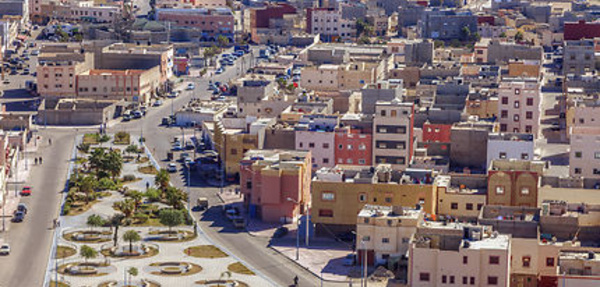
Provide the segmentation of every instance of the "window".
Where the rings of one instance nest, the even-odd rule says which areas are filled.
[[[515,89],[515,94],[518,95],[520,94],[520,89]]]
[[[514,104],[514,108],[519,108],[520,104],[520,102],[519,101],[515,101]]]
[[[527,106],[533,106],[533,98],[527,98],[526,102]]]
[[[389,238],[382,238],[382,243],[389,243]]]
[[[397,115],[397,111],[396,110],[392,110],[391,113],[391,117],[396,117]]]
[[[502,104],[507,105],[508,103],[508,97],[502,97]]]
[[[463,276],[462,279],[462,283],[463,285],[467,285],[468,283],[468,278],[467,276]]]
[[[499,263],[499,256],[490,256],[489,259],[489,264],[494,265],[498,265]]]
[[[522,153],[521,155],[521,159],[526,160],[530,159],[529,158],[528,154],[526,153]]]
[[[366,145],[364,144],[360,144],[358,148],[360,150],[366,150]]]
[[[489,285],[497,285],[498,283],[498,277],[494,276],[488,276],[487,283]]]
[[[361,166],[362,165],[366,164],[366,160],[364,159],[359,159],[358,162]]]
[[[483,205],[484,204],[479,203],[481,204],[477,204],[477,209],[478,211],[482,209]]]
[[[231,148],[233,149],[230,149],[231,156],[232,155],[237,155],[237,149]]]
[[[324,191],[323,193],[322,191],[322,201],[334,201],[335,199],[335,193],[333,192]]]
[[[475,285],[475,277],[470,277],[470,283],[468,284],[472,285]]]
[[[322,217],[333,217],[333,210],[327,209],[320,209],[319,212],[319,216]]]
[[[443,284],[446,284],[447,282],[447,276],[446,275],[442,275],[442,280],[441,280]]]
[[[363,193],[359,194],[359,202],[366,202],[368,197],[367,198],[367,194]]]
[[[466,206],[466,210],[473,210],[473,204],[471,203],[467,203]]]
[[[513,120],[516,122],[518,122],[520,118],[519,115],[514,115]]]
[[[507,130],[507,124],[500,124],[500,131],[502,132],[506,132]]]
[[[381,110],[381,116],[386,116],[386,110]]]
[[[454,202],[452,203],[451,204],[451,209],[454,210],[458,209],[458,203]]]
[[[580,151],[576,151],[575,154],[575,158],[581,158],[582,156],[582,152]]]
[[[324,149],[328,149],[329,147],[329,143],[323,143],[322,145]]]
[[[530,125],[526,125],[525,128],[525,132],[528,133],[532,133],[532,126]]]
[[[595,152],[594,155],[595,160],[596,159],[600,159],[600,152]]]
[[[546,266],[549,267],[554,267],[555,258],[551,257],[547,257],[546,260]]]
[[[467,256],[463,256],[463,264],[466,264],[464,265],[468,264],[468,257]]]
[[[327,158],[323,158],[323,164],[328,164],[329,163],[329,159]]]
[[[309,143],[309,148],[314,148],[315,146],[315,144],[313,143]]]
[[[348,150],[352,150],[353,149],[353,145],[349,144],[348,143],[347,148]]]
[[[532,119],[533,117],[533,112],[529,111],[527,111],[526,114],[526,119]]]
[[[499,158],[502,159],[506,159],[507,157],[507,156],[506,152],[500,152],[499,154]]]
[[[600,175],[600,169],[594,168],[593,170],[593,174],[596,175]]]
[[[421,281],[428,282],[430,281],[430,277],[429,273],[423,272],[422,271],[419,275],[420,282]]]
[[[577,174],[581,174],[582,170],[581,172],[581,168],[574,168],[574,173]]]
[[[303,143],[301,141],[299,144],[300,149],[301,148],[303,147]]]
[[[506,110],[502,110],[501,113],[501,118],[507,118],[508,116],[508,111]]]
[[[526,268],[529,268],[530,267],[531,257],[529,256],[523,256],[522,259],[522,266]]]
[[[450,278],[449,282],[450,284],[454,284],[455,282],[455,277],[456,276],[453,275],[449,276],[449,280]]]

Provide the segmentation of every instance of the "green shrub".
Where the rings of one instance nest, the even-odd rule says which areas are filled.
[[[66,202],[63,207],[62,214],[63,215],[68,215],[68,214],[70,211],[71,207],[70,203]]]
[[[131,174],[128,174],[123,176],[123,180],[124,182],[128,182],[135,181],[136,180],[136,176]]]
[[[114,181],[111,179],[107,177],[104,177],[100,179],[98,183],[98,189],[103,190],[116,190],[117,188],[117,187]]]
[[[145,195],[148,199],[148,200],[152,202],[156,202],[160,201],[161,197],[161,192],[157,189],[153,188],[149,188],[145,193]]]
[[[134,218],[137,222],[138,224],[142,224],[146,223],[149,219],[149,216],[147,214],[141,213],[136,213],[134,216]]]

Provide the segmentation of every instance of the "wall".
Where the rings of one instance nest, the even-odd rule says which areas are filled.
[[[324,167],[333,167],[335,164],[335,132],[315,131],[303,131],[297,130],[295,137],[296,139],[295,150],[308,150],[312,152],[312,169],[315,170]]]

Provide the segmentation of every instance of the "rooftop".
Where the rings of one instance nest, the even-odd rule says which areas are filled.
[[[338,182],[362,184],[374,184],[378,183],[389,184],[432,184],[435,176],[434,171],[426,169],[407,169],[403,172],[392,170],[390,164],[380,164],[375,167],[347,165],[337,165],[331,168],[327,167],[323,167],[317,171],[313,181],[328,182]]]
[[[287,150],[281,150],[277,149],[271,150],[260,150],[256,149],[254,150],[250,150],[245,153],[241,163],[243,165],[259,165],[264,166],[269,169],[282,169],[280,168],[297,169],[302,164],[303,164],[309,152],[305,151]]]
[[[396,218],[394,219],[402,218],[406,218],[417,219],[422,211],[422,210],[413,209],[400,206],[386,206],[372,205],[366,204],[361,210],[358,215],[360,217],[368,217],[391,218]]]
[[[490,133],[488,137],[488,140],[504,141],[522,141],[533,142],[534,138],[532,134],[518,133],[493,133],[495,134]]]

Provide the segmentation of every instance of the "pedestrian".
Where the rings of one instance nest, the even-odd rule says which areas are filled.
[[[57,219],[55,219],[57,218],[53,219],[53,228],[56,228],[57,224]]]
[[[38,161],[37,156],[34,161],[35,163],[36,166],[38,163]]]
[[[60,227],[60,221],[61,220],[57,219],[57,227]]]
[[[49,145],[52,145],[52,141],[49,137]]]
[[[41,156],[40,158],[40,164],[44,163],[43,162],[43,158]]]
[[[150,185],[149,182],[146,182],[146,190],[148,190]]]

